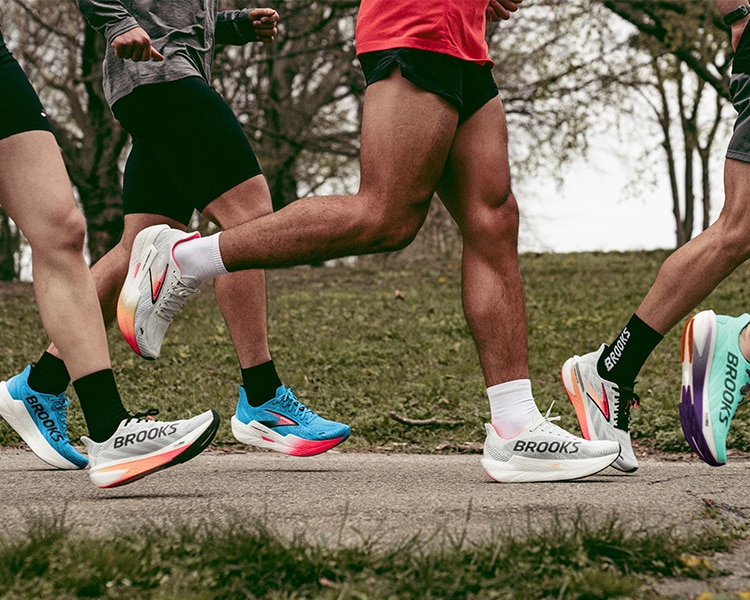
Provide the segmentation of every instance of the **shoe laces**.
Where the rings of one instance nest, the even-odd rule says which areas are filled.
[[[546,412],[543,416],[543,420],[539,421],[533,430],[550,431],[556,429],[562,429],[553,422],[561,420],[561,416],[557,415],[552,417],[549,416],[555,401],[553,400],[550,405]]]
[[[638,409],[640,404],[640,398],[634,391],[635,381],[632,386],[616,386],[615,388],[617,395],[615,399],[617,414],[617,420],[616,427],[621,430],[627,432],[629,431],[630,412],[631,408]]]
[[[195,286],[185,282],[183,279],[178,277],[173,279],[167,292],[163,295],[161,303],[156,309],[155,314],[169,320],[173,319],[176,314],[183,305],[187,297],[200,291]]]
[[[55,412],[61,432],[64,436],[66,442],[69,440],[67,429],[67,408],[69,401],[63,392],[61,395],[51,397],[51,409]]]
[[[315,417],[315,413],[303,404],[295,395],[292,388],[286,388],[286,390],[282,396],[276,398],[276,403],[283,407],[290,415],[293,415],[296,421],[301,424],[306,424]]]
[[[126,426],[132,421],[156,421],[155,417],[159,414],[159,410],[155,408],[151,408],[146,411],[133,414],[128,416],[125,420],[124,425]]]

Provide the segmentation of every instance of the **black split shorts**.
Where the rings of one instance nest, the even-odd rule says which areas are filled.
[[[364,53],[358,56],[368,86],[389,76],[395,67],[399,67],[402,76],[420,88],[444,98],[459,110],[459,123],[464,121],[499,93],[491,73],[491,65],[484,66],[471,62],[462,60],[449,55],[408,48],[398,48],[389,50]]]
[[[733,134],[730,140],[726,156],[728,158],[744,162],[750,162],[750,27],[746,27],[734,55],[732,74],[730,82],[730,91],[733,104],[738,113],[734,128]]]
[[[51,127],[46,114],[36,93],[20,66],[8,50],[0,33],[0,140],[19,133],[38,130],[51,131]]]
[[[175,81],[140,86],[113,105],[113,114],[132,137],[133,143],[125,168],[123,186],[123,205],[125,214],[144,213],[166,216],[188,225],[194,210],[201,211],[220,195],[246,180],[262,173],[258,160],[234,113],[224,99],[200,77],[191,77]]]

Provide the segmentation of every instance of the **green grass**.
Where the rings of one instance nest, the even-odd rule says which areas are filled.
[[[477,450],[483,439],[482,425],[489,411],[475,349],[464,321],[460,301],[460,271],[457,262],[370,258],[353,267],[323,268],[302,267],[268,272],[270,346],[283,381],[294,387],[300,398],[321,414],[351,423],[353,434],[341,450],[387,450],[427,452]],[[575,417],[559,382],[559,366],[573,353],[585,353],[614,338],[640,302],[667,254],[663,252],[523,255],[521,261],[526,286],[531,372],[536,399],[543,411],[555,400],[554,413],[563,415],[562,426],[576,431]],[[215,443],[230,446],[234,444],[229,425],[240,380],[238,362],[210,286],[189,301],[170,329],[159,361],[147,362],[133,354],[114,327],[110,332],[111,355],[125,404],[132,411],[158,407],[163,418],[178,418],[214,407],[224,418]],[[677,410],[680,386],[679,345],[682,323],[664,339],[644,367],[636,389],[642,405],[632,416],[632,436],[642,448],[675,452],[688,450],[681,433]],[[27,362],[36,360],[46,344],[29,285],[0,288],[0,376],[15,374]],[[723,283],[701,307],[728,314],[744,313],[750,287],[750,269],[744,267]],[[729,448],[750,451],[750,415],[741,409],[734,420],[728,442]],[[74,440],[85,431],[77,402],[71,404],[69,428]],[[396,422],[391,413],[414,419],[433,419],[446,424],[421,427]],[[19,442],[6,424],[0,422],[0,446]]]
[[[369,539],[354,547],[322,547],[302,538],[291,539],[245,523],[157,526],[96,536],[65,527],[61,520],[34,520],[25,535],[0,536],[0,600],[96,598],[160,599],[465,598],[591,600],[599,598],[660,599],[651,582],[678,576],[709,580],[716,575],[709,555],[728,550],[747,533],[708,513],[691,531],[626,529],[613,516],[598,523],[580,518],[551,524],[521,536],[494,531],[490,543],[471,543],[437,534],[429,540],[414,539],[386,548]],[[300,268],[268,272],[269,322],[272,351],[285,383],[293,385],[302,399],[321,413],[351,423],[354,433],[341,450],[433,452],[479,451],[489,410],[475,351],[463,319],[459,297],[460,273],[456,262],[403,261],[380,257],[347,268]],[[570,354],[587,352],[614,338],[646,292],[666,254],[657,253],[526,255],[521,260],[526,284],[532,377],[537,400],[543,411],[554,399],[553,413],[563,415],[562,425],[575,431],[575,418],[559,383],[559,367]],[[112,358],[126,407],[134,411],[156,406],[164,418],[183,417],[211,407],[219,410],[224,420],[215,443],[234,446],[228,421],[234,410],[239,373],[236,357],[210,289],[190,300],[170,330],[159,362],[145,362],[132,353],[115,329],[110,332]],[[641,447],[667,451],[687,451],[678,423],[680,324],[655,351],[641,374],[637,389],[643,402],[632,418],[632,432]],[[46,344],[29,285],[0,285],[0,376],[7,377],[38,357]],[[728,280],[701,306],[734,315],[744,311],[750,285],[750,270],[743,268]],[[740,411],[733,423],[728,446],[750,451],[750,427],[746,412]],[[76,401],[71,404],[69,428],[74,439],[84,433],[83,419]],[[414,419],[432,418],[446,424],[420,428],[398,423],[391,413]],[[5,423],[0,423],[0,446],[19,442]],[[713,599],[733,600],[740,595],[714,595]]]
[[[62,600],[88,598],[163,600],[268,598],[273,599],[385,599],[429,598],[594,600],[603,598],[660,599],[648,583],[667,577],[709,578],[716,574],[712,563],[701,554],[730,550],[740,534],[725,522],[713,521],[692,534],[663,530],[627,530],[614,518],[598,523],[579,517],[565,523],[554,519],[545,527],[519,538],[498,531],[488,543],[475,544],[452,538],[410,539],[397,546],[383,547],[367,539],[358,547],[329,547],[313,544],[303,538],[287,539],[259,526],[236,523],[219,526],[208,523],[157,528],[149,526],[93,538],[67,528],[61,520],[40,520],[31,525],[25,535],[0,539],[0,598],[18,600]]]

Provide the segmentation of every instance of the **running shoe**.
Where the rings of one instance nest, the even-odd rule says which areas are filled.
[[[610,466],[618,458],[620,451],[619,443],[612,441],[590,441],[574,436],[553,423],[558,417],[549,417],[549,411],[530,427],[512,438],[506,439],[500,437],[492,424],[486,424],[486,437],[481,465],[489,477],[498,482],[511,483],[573,480],[592,475]]]
[[[159,412],[153,409],[147,413],[139,414],[124,419],[111,437],[103,442],[98,443],[85,436],[81,437],[88,450],[91,481],[100,488],[111,488],[133,482],[155,472],[187,461],[196,456],[211,443],[219,427],[220,417],[215,411],[210,410],[187,420],[159,422],[152,417]]]
[[[28,380],[32,365],[27,365],[23,372],[6,381],[0,382],[0,414],[21,437],[38,457],[51,466],[61,469],[84,469],[88,464],[88,459],[77,451],[71,444],[67,432],[67,408],[69,401],[65,394],[55,395],[39,393],[29,387]]]
[[[731,423],[737,409],[750,389],[750,365],[741,352],[739,344],[740,333],[750,322],[750,314],[744,314],[739,317],[718,316],[711,310],[700,312],[688,320],[683,332],[681,348],[682,364],[682,386],[679,413],[684,435],[688,443],[703,461],[712,466],[720,466],[726,464],[726,440]]]
[[[188,296],[198,292],[199,282],[191,277],[183,277],[172,253],[175,244],[201,236],[197,233],[188,233],[170,228],[166,225],[157,225],[143,229],[134,239],[128,274],[119,297],[117,310],[118,322],[123,336],[136,353],[147,359],[158,359],[166,330]]]
[[[612,466],[626,473],[632,473],[638,469],[638,462],[633,451],[629,429],[630,409],[638,406],[639,399],[632,388],[618,385],[601,377],[598,373],[597,363],[606,346],[602,345],[597,351],[568,359],[564,364],[561,371],[563,384],[575,411],[583,437],[588,440],[609,440],[618,442],[622,451]]]
[[[249,406],[244,386],[239,386],[239,398],[236,413],[231,420],[232,431],[236,439],[242,443],[268,449],[295,456],[313,456],[329,450],[347,439],[352,431],[348,425],[325,419],[316,414],[297,399],[292,389],[281,385],[276,392],[276,396],[258,407]]]

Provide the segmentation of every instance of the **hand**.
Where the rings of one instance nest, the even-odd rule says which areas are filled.
[[[256,40],[265,43],[272,43],[277,33],[277,24],[279,19],[279,15],[274,9],[268,8],[258,8],[249,10],[248,17],[252,22]]]
[[[510,13],[518,10],[518,6],[523,0],[489,0],[489,1],[486,11],[486,17],[488,21],[495,22],[501,20],[508,20],[510,17]]]
[[[117,56],[124,59],[130,59],[137,62],[153,60],[158,61],[164,61],[164,56],[151,46],[151,40],[146,31],[139,27],[136,27],[116,37],[111,44]]]

